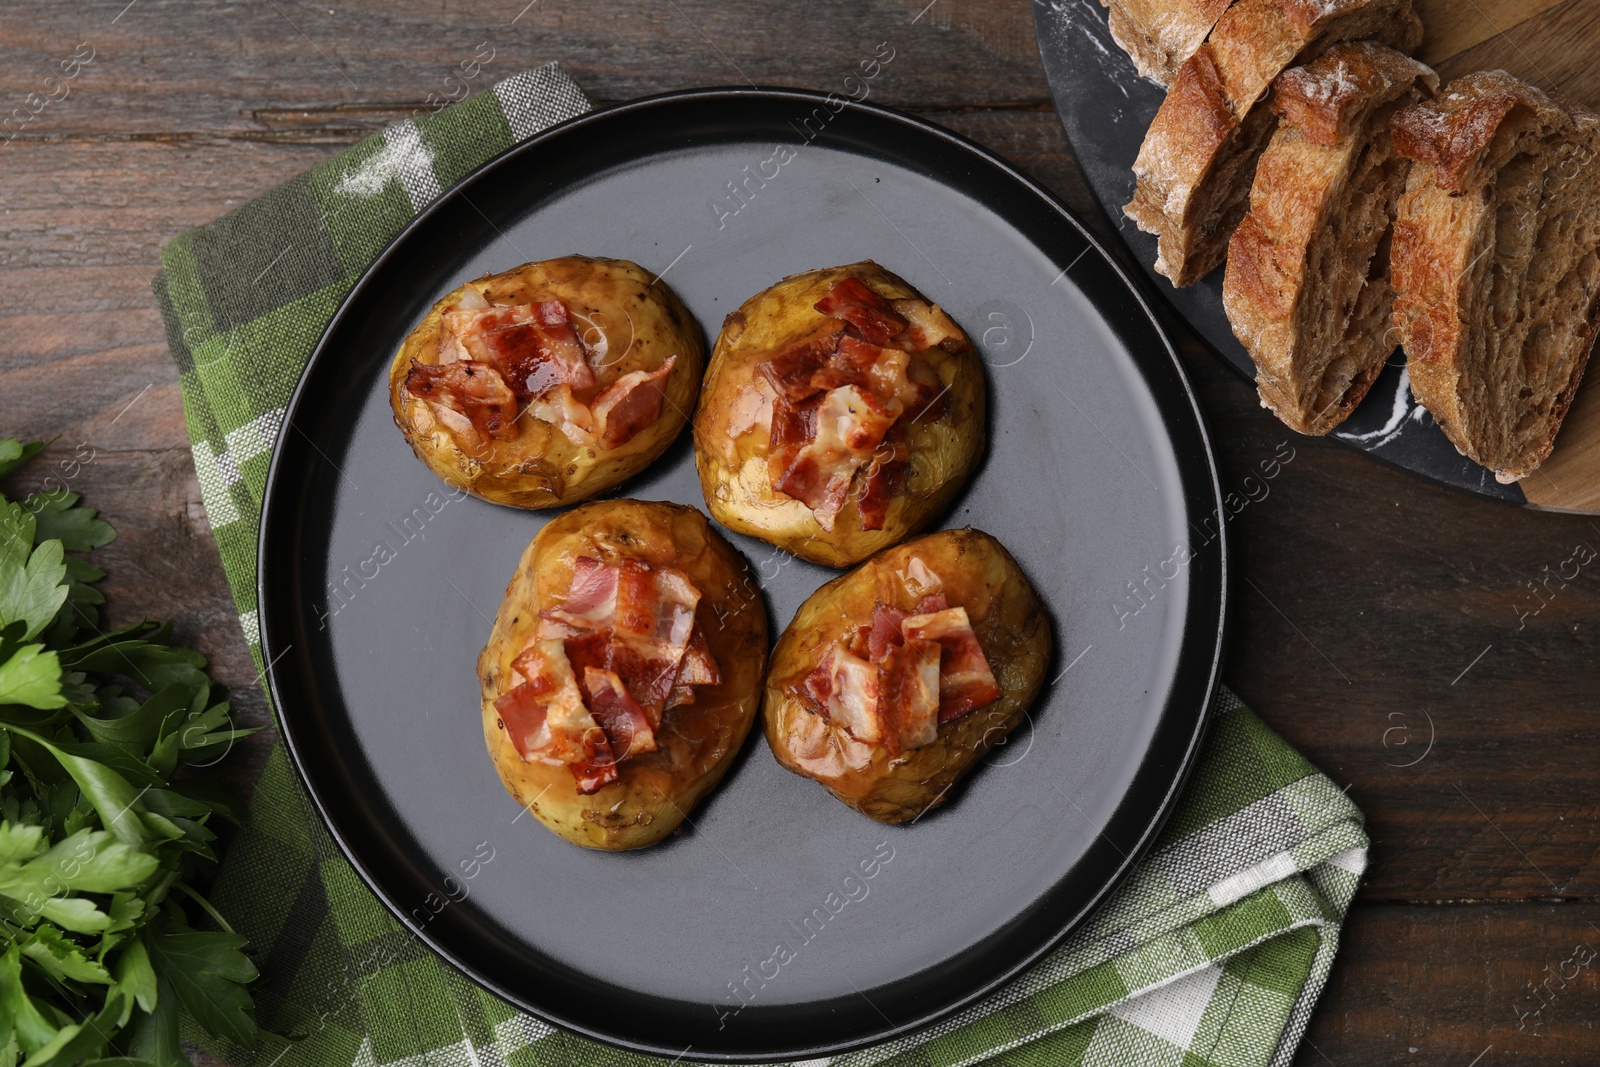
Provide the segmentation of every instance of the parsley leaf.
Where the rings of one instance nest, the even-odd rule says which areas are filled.
[[[257,1030],[247,985],[257,976],[241,938],[194,889],[194,882],[216,864],[217,835],[208,824],[213,816],[238,821],[238,807],[206,770],[253,730],[238,727],[223,688],[212,681],[200,654],[171,645],[171,627],[145,622],[106,634],[99,624],[101,571],[79,556],[109,542],[115,532],[72,493],[62,490],[15,503],[0,496],[0,946],[0,1067],[190,1067],[178,1031],[182,1012],[213,1034],[249,1048]],[[0,476],[10,473],[41,449],[0,438]]]
[[[118,1026],[126,1026],[135,1004],[145,1012],[154,1011],[158,995],[158,981],[147,951],[142,941],[136,939],[130,942],[119,958],[116,970],[115,982],[108,994],[108,999],[119,994],[126,996]]]
[[[68,938],[58,927],[45,923],[36,927],[30,936],[18,943],[21,955],[37,963],[44,972],[57,978],[89,983],[111,985],[112,978],[101,964],[86,957],[80,945]]]
[[[35,519],[18,504],[6,501],[0,508],[0,628],[20,619],[28,623],[22,639],[31,639],[47,626],[66,599],[64,552],[61,542],[48,540],[34,547]]]
[[[34,515],[36,526],[36,538],[60,540],[66,551],[86,551],[108,544],[115,536],[115,531],[108,523],[97,518],[96,510],[78,505],[79,497],[76,493],[63,492],[36,494],[26,500],[23,507]]]
[[[45,650],[43,644],[22,646],[0,665],[0,704],[21,704],[40,710],[50,710],[64,706],[67,700],[61,693],[61,671],[57,653]]]
[[[45,446],[45,442],[35,442],[24,444],[14,439],[0,439],[0,477],[5,476],[41,451]]]
[[[244,985],[257,977],[256,966],[241,952],[247,940],[238,934],[207,931],[189,931],[169,933],[156,929],[150,932],[148,942],[152,960],[170,979],[185,1008],[209,1031],[243,1045],[251,1041],[255,1031],[253,1007]]]

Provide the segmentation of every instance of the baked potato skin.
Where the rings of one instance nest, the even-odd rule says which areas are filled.
[[[758,363],[825,330],[830,320],[813,307],[840,281],[853,273],[884,299],[927,299],[902,279],[870,260],[791,276],[752,297],[727,317],[714,347],[695,420],[696,462],[704,496],[714,519],[730,529],[762,539],[811,562],[837,567],[849,566],[921,530],[946,511],[981,460],[985,445],[986,389],[981,361],[970,341],[956,354],[936,347],[920,354],[935,368],[946,390],[949,408],[942,418],[905,423],[911,464],[890,502],[882,529],[863,531],[855,493],[844,505],[831,532],[824,531],[806,504],[773,490],[767,463],[767,439],[760,430],[734,435],[741,395],[749,388]]]
[[[390,367],[390,395],[396,423],[415,453],[441,480],[491,502],[527,509],[547,508],[587,500],[616,486],[655,460],[678,436],[692,411],[705,364],[701,329],[674,293],[640,266],[629,261],[572,255],[528,264],[468,283],[440,299],[401,345]],[[661,417],[614,450],[576,445],[556,427],[524,413],[518,420],[519,435],[511,441],[489,441],[478,451],[465,449],[404,386],[412,361],[437,365],[442,315],[470,285],[492,303],[519,304],[557,297],[567,302],[579,332],[593,341],[596,329],[605,335],[608,348],[605,367],[595,371],[602,386],[634,370],[655,370],[673,354],[678,360],[668,377]]]
[[[778,762],[793,772],[819,781],[843,803],[882,823],[903,823],[942,803],[950,787],[1019,724],[1043,684],[1053,647],[1050,622],[1044,605],[1010,553],[991,535],[970,528],[930,534],[882,552],[859,567],[822,586],[802,605],[774,648],[762,709],[766,738]],[[795,691],[826,650],[853,628],[870,620],[878,600],[914,612],[921,592],[908,588],[904,570],[914,556],[941,577],[951,605],[963,605],[1003,695],[997,701],[939,727],[936,741],[891,759],[886,749],[862,743],[813,712]]]
[[[757,710],[769,643],[765,606],[743,558],[715,531],[697,508],[667,503],[611,499],[579,507],[548,522],[524,552],[478,662],[484,733],[491,759],[508,791],[550,830],[574,845],[605,850],[633,849],[652,844],[674,831],[693,807],[719,781],[748,734]],[[511,661],[532,641],[540,609],[560,600],[570,585],[574,563],[583,554],[609,563],[627,557],[682,570],[702,594],[695,617],[718,663],[723,679],[719,685],[696,687],[696,702],[666,711],[656,752],[631,756],[618,765],[620,779],[589,795],[580,795],[567,767],[521,760],[495,709],[493,701],[519,683]]]

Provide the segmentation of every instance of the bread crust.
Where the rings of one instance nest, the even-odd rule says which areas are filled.
[[[1290,69],[1277,79],[1270,107],[1282,120],[1256,168],[1248,212],[1232,235],[1223,290],[1224,305],[1235,333],[1254,359],[1261,402],[1296,432],[1324,435],[1345,420],[1365,396],[1395,346],[1389,323],[1393,292],[1389,277],[1387,246],[1395,209],[1411,161],[1393,155],[1389,123],[1396,110],[1431,95],[1438,89],[1438,76],[1423,64],[1379,44],[1358,42],[1335,45],[1309,65]]]
[[[1109,29],[1114,40],[1132,59],[1141,76],[1169,86],[1182,65],[1199,47],[1233,0],[1100,0],[1109,10]]]
[[[1415,161],[1399,206],[1394,238],[1395,324],[1407,357],[1412,392],[1463,454],[1491,469],[1503,483],[1526,477],[1549,455],[1589,358],[1600,319],[1600,116],[1582,106],[1547,95],[1501,70],[1469,74],[1449,84],[1437,100],[1399,111],[1391,123],[1397,150]]]
[[[1276,126],[1277,118],[1263,101],[1273,81],[1291,64],[1308,62],[1339,41],[1370,38],[1409,54],[1421,41],[1422,27],[1408,0],[1237,0],[1219,19],[1209,38],[1181,67],[1142,144],[1134,169],[1138,182],[1134,197],[1123,210],[1140,228],[1160,238],[1156,269],[1178,286],[1190,285],[1223,263],[1231,233],[1246,210],[1255,167]]]

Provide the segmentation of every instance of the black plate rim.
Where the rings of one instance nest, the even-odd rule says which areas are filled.
[[[1028,176],[980,144],[940,125],[883,105],[846,100],[843,108],[903,126],[957,148],[1014,182],[1069,224],[1113,273],[1158,337],[1192,417],[1207,480],[1203,486],[1179,485],[1186,500],[1204,493],[1211,511],[1218,515],[1215,635],[1190,730],[1173,779],[1137,841],[1095,894],[1034,947],[1002,972],[915,1018],[844,1039],[781,1049],[766,1047],[744,1051],[696,1050],[696,1058],[708,1062],[751,1063],[828,1057],[877,1045],[927,1028],[999,990],[1061,944],[1123,881],[1164,827],[1191,772],[1213,716],[1229,629],[1231,591],[1226,513],[1212,438],[1201,405],[1164,323],[1139,285],[1072,210]],[[525,995],[474,971],[387,893],[340,827],[328,802],[316,785],[285,709],[286,680],[280,681],[278,663],[288,645],[275,655],[274,594],[269,592],[274,529],[281,513],[294,513],[281,487],[291,476],[283,468],[285,434],[280,431],[272,450],[262,499],[256,563],[257,610],[264,678],[279,733],[294,771],[326,831],[367,888],[404,928],[458,973],[521,1010],[561,1028],[612,1046],[649,1055],[682,1056],[686,1050],[588,1026],[531,1002]],[[556,124],[492,157],[451,185],[408,222],[360,274],[323,330],[286,404],[282,428],[291,426],[304,401],[312,371],[326,357],[329,339],[364,294],[372,277],[453,197],[491,171],[577,128],[606,122],[616,115],[693,102],[714,105],[728,100],[754,98],[819,106],[839,96],[814,90],[753,85],[672,90],[600,107]],[[1162,718],[1172,714],[1174,698],[1170,698]]]

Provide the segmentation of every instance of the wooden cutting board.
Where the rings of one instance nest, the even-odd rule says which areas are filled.
[[[1035,0],[1035,20],[1041,54],[1060,118],[1093,190],[1144,270],[1150,291],[1168,303],[1230,365],[1253,381],[1255,368],[1226,321],[1220,298],[1222,271],[1181,291],[1153,272],[1156,243],[1121,214],[1135,187],[1131,167],[1149,124],[1164,96],[1163,87],[1139,78],[1132,63],[1109,36],[1105,9],[1095,0]],[[1600,370],[1592,370],[1580,388],[1551,455],[1538,471],[1513,486],[1500,485],[1487,470],[1461,456],[1425,411],[1410,397],[1401,354],[1397,352],[1361,406],[1332,436],[1422,476],[1482,496],[1533,507],[1600,514]],[[1479,69],[1504,69],[1537,86],[1600,110],[1600,0],[1413,0],[1426,28],[1418,57],[1436,68],[1443,82]]]

